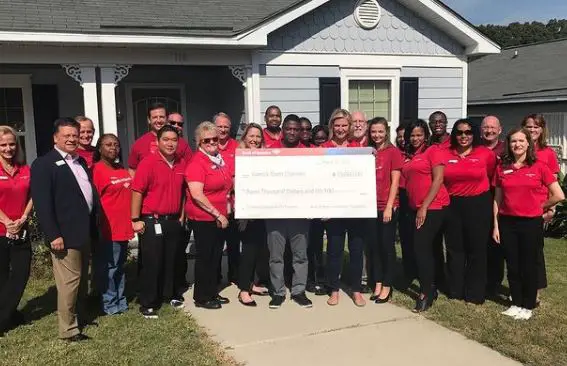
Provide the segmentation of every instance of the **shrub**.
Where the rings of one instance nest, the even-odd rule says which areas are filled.
[[[545,225],[545,236],[555,238],[567,238],[567,202],[563,201],[556,206],[556,212],[553,218],[550,222]],[[561,172],[558,178],[562,189],[567,197],[567,182],[565,178]]]

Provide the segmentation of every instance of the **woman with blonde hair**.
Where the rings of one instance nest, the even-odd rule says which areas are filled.
[[[31,248],[29,238],[27,234],[27,220],[32,208],[32,202],[30,192],[30,167],[24,163],[22,151],[15,131],[10,126],[0,126],[0,300],[0,335],[13,326],[23,322],[23,316],[16,310],[21,299],[29,277],[31,258]]]
[[[345,241],[345,237],[348,232],[349,262],[349,276],[352,295],[352,299],[356,306],[363,307],[366,303],[362,295],[362,281],[364,246],[367,229],[367,222],[363,219],[348,219],[336,218],[328,220],[327,225],[327,265],[326,269],[327,285],[330,295],[327,304],[333,306],[339,304],[339,299],[340,277],[343,259]],[[349,136],[352,124],[352,118],[349,112],[343,109],[336,109],[332,114],[329,121],[329,140],[321,145],[321,147],[328,148],[349,148]]]
[[[185,210],[188,219],[192,221],[194,232],[196,251],[194,299],[196,306],[208,309],[220,309],[222,304],[228,304],[230,300],[218,294],[218,271],[224,243],[224,231],[228,226],[228,217],[232,210],[229,203],[230,192],[233,187],[232,173],[219,151],[219,139],[217,127],[212,122],[206,121],[199,124],[196,129],[195,134],[198,150],[186,167],[185,176],[188,188]]]
[[[258,305],[251,295],[253,294],[263,296],[268,295],[268,290],[254,283],[254,274],[257,273],[259,282],[265,285],[269,283],[268,252],[266,238],[266,230],[264,220],[250,220],[242,219],[237,221],[240,233],[241,231],[242,248],[240,260],[238,283],[240,291],[238,298],[240,303],[245,306],[254,307]],[[264,139],[261,126],[255,123],[249,123],[246,127],[240,141],[240,148],[249,149],[258,149],[263,147],[264,143]]]
[[[77,154],[85,159],[88,168],[91,169],[93,165],[93,158],[96,148],[92,144],[95,131],[94,125],[93,121],[89,118],[85,116],[77,116],[74,118],[80,125],[79,138],[79,142],[77,150]]]

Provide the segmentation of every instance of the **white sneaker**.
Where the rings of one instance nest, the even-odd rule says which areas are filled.
[[[527,320],[531,318],[532,316],[532,310],[521,308],[518,314],[514,316],[514,319],[519,320]]]
[[[501,313],[501,314],[513,317],[517,316],[521,311],[523,309],[517,306],[513,305],[511,307]]]

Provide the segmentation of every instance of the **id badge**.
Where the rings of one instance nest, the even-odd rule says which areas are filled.
[[[162,235],[162,231],[161,224],[159,223],[155,223],[154,226],[154,230],[156,235],[158,236]]]

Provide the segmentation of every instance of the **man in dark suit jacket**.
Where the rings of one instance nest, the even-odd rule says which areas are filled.
[[[31,169],[31,193],[40,226],[46,237],[46,241],[51,250],[54,274],[58,295],[58,318],[60,338],[73,342],[89,339],[79,328],[76,311],[77,298],[86,293],[86,285],[90,242],[96,231],[96,216],[98,200],[86,161],[76,153],[78,142],[80,125],[72,118],[60,118],[54,122],[54,149],[34,162]]]

